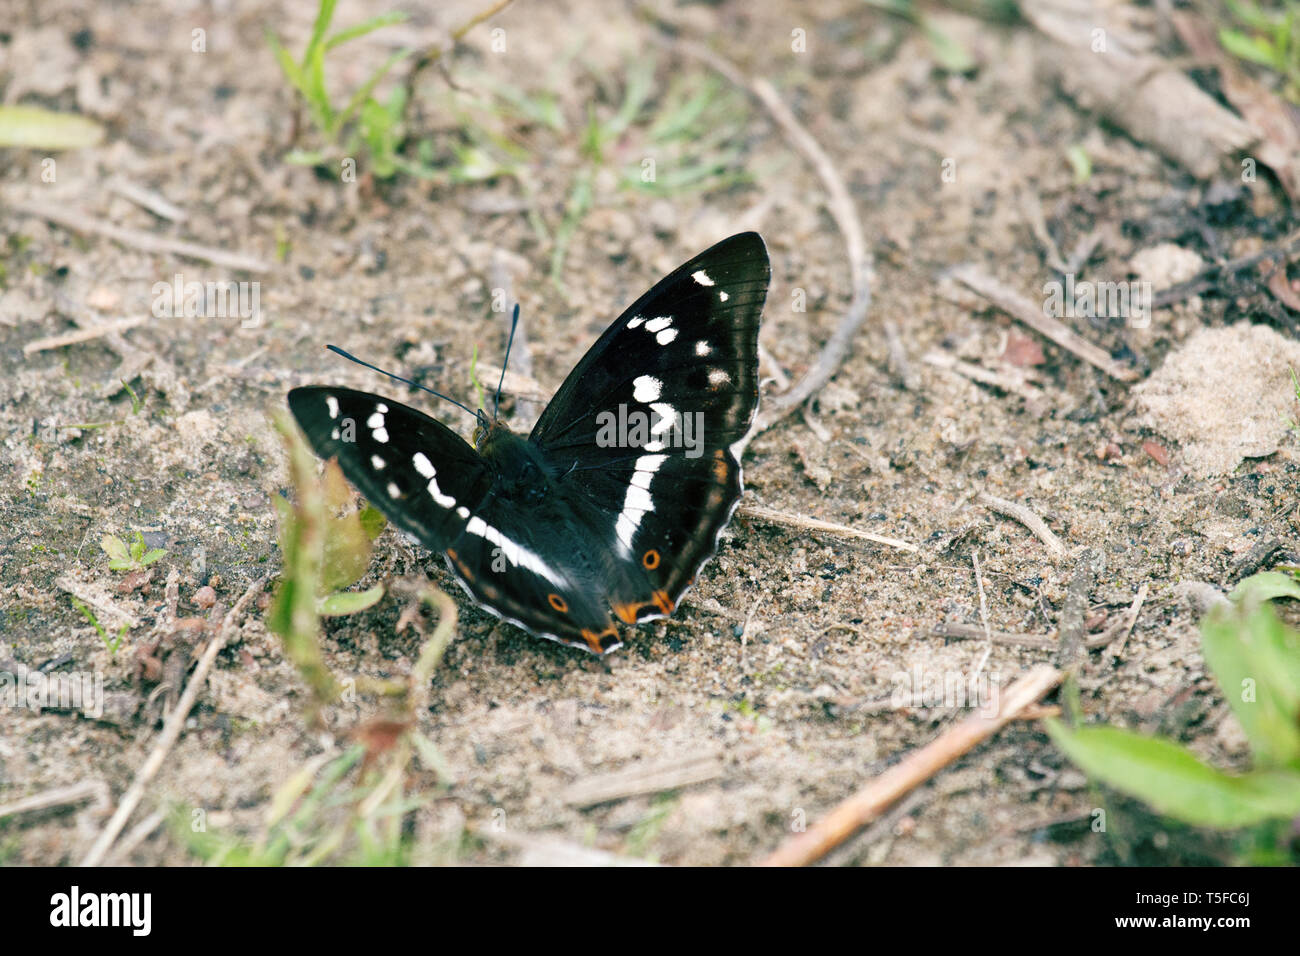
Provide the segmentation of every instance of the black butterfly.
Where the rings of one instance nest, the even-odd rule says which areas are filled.
[[[479,411],[473,446],[424,413],[378,395],[321,385],[289,391],[289,406],[317,454],[338,459],[345,475],[390,521],[440,553],[470,595],[489,611],[538,635],[603,654],[620,645],[616,619],[630,624],[670,614],[710,556],[743,491],[736,446],[751,425],[758,401],[758,333],[771,271],[761,236],[751,231],[728,238],[687,262],[644,294],[613,323],[571,372],[526,439]]]

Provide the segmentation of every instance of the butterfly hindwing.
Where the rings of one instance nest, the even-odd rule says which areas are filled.
[[[443,551],[462,534],[475,509],[488,495],[492,484],[489,470],[474,448],[445,426],[417,410],[383,397],[345,388],[310,386],[291,390],[288,397],[291,410],[315,452],[324,459],[337,458],[346,478],[394,525],[414,535],[430,550]]]
[[[526,507],[501,495],[488,499],[465,534],[446,553],[448,564],[470,595],[490,611],[539,635],[603,654],[619,645],[618,633],[604,596],[603,578],[608,573],[599,551],[590,548],[590,535],[581,533],[580,519],[570,511],[564,498],[557,497]]]

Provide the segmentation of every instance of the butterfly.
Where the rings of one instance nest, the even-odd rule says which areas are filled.
[[[445,558],[451,572],[480,607],[536,635],[601,654],[621,646],[619,622],[630,625],[671,614],[710,557],[744,490],[739,454],[758,405],[758,334],[771,272],[766,248],[759,234],[747,231],[719,242],[663,278],[613,322],[565,379],[527,437],[512,432],[497,415],[478,411],[472,446],[440,421],[389,398],[345,388],[315,385],[289,391],[290,409],[317,455],[338,460],[345,476],[390,522]]]

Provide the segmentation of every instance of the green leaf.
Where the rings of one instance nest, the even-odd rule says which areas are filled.
[[[363,592],[352,592],[342,591],[331,594],[321,600],[318,605],[318,613],[324,617],[349,615],[373,607],[385,594],[383,585],[377,585]]]
[[[404,22],[410,18],[407,13],[394,11],[370,18],[352,27],[340,31],[329,38],[325,44],[325,50],[329,51],[345,43],[388,25]]]
[[[142,534],[137,531],[134,539],[129,546],[130,556],[135,562],[139,563],[145,552],[146,546]]]
[[[1300,757],[1300,635],[1281,622],[1268,602],[1245,607],[1221,606],[1212,609],[1201,623],[1204,656],[1251,745],[1260,766],[1290,765]]]
[[[386,520],[383,514],[371,505],[366,505],[359,513],[359,521],[367,536],[372,542],[377,539],[386,526]]]
[[[116,561],[129,561],[129,555],[126,544],[122,540],[116,536],[111,534],[105,534],[101,539],[100,544],[101,548],[107,556]]]
[[[306,96],[307,92],[302,72],[297,63],[279,41],[275,34],[268,29],[265,35],[267,42],[270,47],[287,79],[301,95]]]
[[[1278,54],[1273,45],[1263,38],[1250,36],[1235,30],[1221,29],[1218,34],[1221,45],[1231,54],[1241,59],[1279,70],[1285,69],[1285,62],[1279,63]]]
[[[153,549],[146,552],[140,560],[140,565],[147,566],[161,559],[167,553],[165,549]]]
[[[108,567],[112,570],[131,570],[135,568],[138,563],[133,559],[127,558],[125,559],[115,559],[109,562]]]
[[[337,0],[321,0],[318,14],[313,27],[313,31],[304,56],[304,61],[321,45],[327,32],[337,4]]]
[[[413,53],[412,49],[407,48],[397,51],[388,58],[353,95],[343,110],[339,113],[335,123],[335,129],[340,127],[349,120],[352,115],[370,96],[374,88],[395,65]]]
[[[1066,157],[1070,164],[1074,175],[1074,182],[1081,185],[1089,180],[1092,174],[1092,166],[1090,157],[1085,147],[1080,144],[1074,144],[1067,149]]]
[[[371,540],[364,530],[358,513],[351,506],[352,494],[336,461],[332,460],[326,465],[322,478],[322,487],[326,509],[318,595],[322,596],[350,587],[364,575],[369,565],[371,554]]]
[[[1048,719],[1047,729],[1057,747],[1091,776],[1120,791],[1143,800],[1159,812],[1191,824],[1228,829],[1247,826],[1278,818],[1290,818],[1300,814],[1300,771],[1292,769],[1255,771],[1241,776],[1229,776],[1201,762],[1187,750],[1171,742],[1107,726],[1086,727],[1071,731],[1058,720]]]
[[[314,151],[295,149],[286,154],[284,158],[286,162],[294,165],[309,166],[315,166],[320,165],[326,161],[326,154],[322,151]]]
[[[408,737],[413,744],[422,764],[435,775],[442,784],[450,786],[457,782],[454,773],[451,767],[433,742],[416,730],[408,731]]]
[[[55,112],[35,107],[18,106],[0,106],[0,147],[15,147],[52,150],[76,149],[96,145],[103,139],[104,129],[92,119],[78,115]]]
[[[927,18],[922,24],[934,54],[936,62],[943,71],[953,74],[964,74],[973,71],[977,65],[975,58],[965,46]]]
[[[1290,576],[1281,572],[1272,571],[1258,573],[1241,581],[1229,595],[1229,600],[1238,604],[1253,604],[1281,597],[1300,598],[1300,583]]]
[[[274,424],[284,440],[288,453],[290,478],[297,496],[295,504],[276,496],[274,500],[279,522],[279,539],[283,563],[282,575],[267,616],[267,626],[282,639],[286,654],[312,689],[317,704],[334,700],[340,690],[323,657],[319,643],[318,595],[320,591],[321,567],[328,515],[323,493],[315,473],[315,459],[300,432],[286,414],[282,412],[274,416]]]

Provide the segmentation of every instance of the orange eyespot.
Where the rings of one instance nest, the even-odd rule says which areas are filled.
[[[603,654],[617,644],[617,632],[615,628],[611,627],[598,633],[594,631],[585,629],[581,631],[582,637],[591,651],[597,654]],[[605,636],[612,639],[608,642],[604,641]]]
[[[568,604],[560,595],[552,593],[548,595],[548,600],[553,609],[561,613],[567,613],[568,609]]]
[[[654,569],[658,567],[660,563],[660,556],[657,550],[649,549],[643,556],[643,566],[647,569]]]

